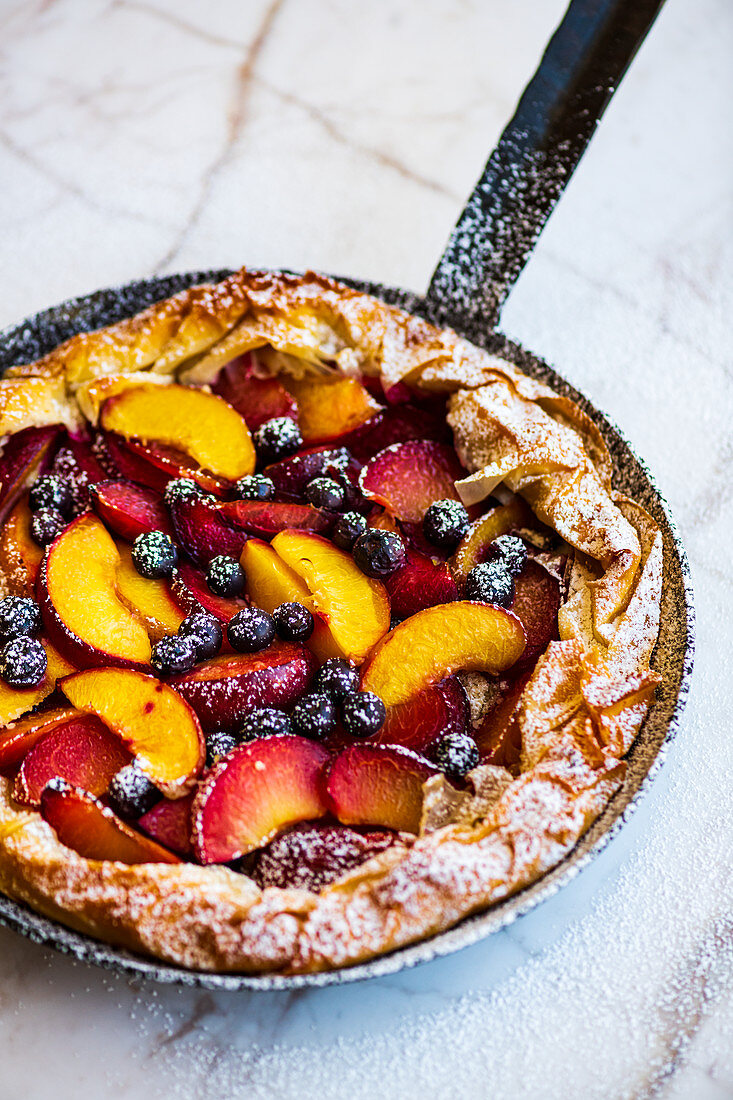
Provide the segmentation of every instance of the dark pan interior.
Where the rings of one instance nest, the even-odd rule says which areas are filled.
[[[663,678],[657,701],[628,757],[628,771],[624,785],[568,857],[536,883],[516,895],[430,939],[354,967],[331,972],[293,977],[204,974],[157,962],[99,942],[34,913],[29,908],[0,895],[0,923],[44,945],[107,968],[160,981],[211,989],[242,989],[271,990],[326,985],[386,975],[460,949],[505,926],[557,891],[603,848],[622,825],[661,766],[667,747],[678,729],[689,688],[694,652],[694,616],[689,571],[685,553],[669,510],[644,464],[637,458],[617,428],[540,359],[493,331],[482,338],[473,325],[468,338],[497,353],[577,402],[600,427],[614,460],[616,487],[642,504],[654,517],[663,532],[665,559],[660,638],[652,664]],[[36,359],[76,332],[93,330],[140,311],[148,305],[196,283],[224,278],[228,271],[208,271],[140,281],[67,301],[6,329],[0,336],[0,375],[10,366]],[[406,291],[344,278],[344,282],[418,314],[430,313],[425,300]]]

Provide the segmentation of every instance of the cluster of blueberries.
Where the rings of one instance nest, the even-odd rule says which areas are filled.
[[[39,684],[46,674],[47,666],[47,655],[42,643],[34,636],[40,633],[42,626],[41,610],[35,600],[25,597],[9,596],[0,600],[0,678],[13,688],[30,688]]]
[[[56,473],[50,473],[39,477],[30,490],[28,499],[29,507],[32,513],[30,527],[31,536],[38,545],[45,546],[53,541],[63,530],[70,520],[74,507],[74,494],[72,485],[69,479]]]

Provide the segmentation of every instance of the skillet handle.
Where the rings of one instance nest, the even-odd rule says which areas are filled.
[[[505,129],[457,223],[431,281],[426,298],[430,320],[453,327],[476,341],[496,326],[502,306],[529,257],[537,239],[582,156],[609,101],[665,0],[573,0],[549,43],[539,67],[524,92],[513,117]]]

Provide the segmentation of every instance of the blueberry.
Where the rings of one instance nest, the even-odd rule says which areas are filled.
[[[349,693],[357,691],[360,679],[358,670],[346,660],[341,658],[328,658],[319,669],[314,680],[314,686],[316,690],[327,694],[336,701],[340,701],[343,697]]]
[[[152,648],[150,662],[154,669],[162,675],[172,675],[186,672],[193,668],[198,658],[197,639],[193,636],[184,636],[172,635],[161,638]]]
[[[401,538],[393,533],[375,528],[368,530],[357,539],[353,548],[354,563],[368,576],[378,578],[389,576],[405,562],[405,549]]]
[[[157,579],[170,576],[176,566],[178,559],[176,548],[168,534],[159,530],[141,533],[134,540],[131,553],[133,562],[138,573],[147,579]]]
[[[335,726],[337,714],[335,704],[325,693],[314,693],[302,697],[296,704],[292,712],[292,724],[296,734],[315,740],[323,740]]]
[[[443,737],[433,749],[433,758],[438,767],[450,777],[456,779],[461,779],[479,763],[479,751],[475,740],[469,735],[465,733],[452,733]]]
[[[40,631],[42,624],[40,609],[34,600],[27,597],[9,596],[0,601],[0,637],[6,640],[15,637],[36,634]]]
[[[367,522],[364,516],[354,511],[350,511],[340,516],[332,532],[332,539],[336,546],[344,550],[350,551],[358,538],[367,531]]]
[[[250,742],[262,738],[277,735],[293,735],[293,728],[289,716],[282,711],[274,708],[256,708],[246,714],[239,731],[239,740],[243,742]]]
[[[127,819],[135,819],[140,817],[151,809],[160,799],[160,792],[146,775],[134,764],[134,763],[124,767],[113,777],[108,790],[108,798],[111,808],[121,817]]]
[[[239,562],[233,557],[226,555],[218,555],[209,564],[206,576],[208,587],[214,594],[224,597],[236,597],[243,591],[245,584],[245,574]]]
[[[288,417],[278,417],[269,420],[260,426],[254,434],[255,445],[260,462],[265,463],[272,463],[293,453],[301,447],[303,442],[300,430],[296,422]]]
[[[206,612],[201,611],[192,613],[181,623],[178,629],[178,636],[189,638],[193,641],[196,647],[197,660],[201,661],[210,659],[218,653],[223,643],[223,632],[219,620]]]
[[[521,573],[527,561],[528,555],[526,545],[519,536],[503,535],[497,538],[489,545],[490,560],[500,561],[508,572],[515,577]]]
[[[31,511],[36,512],[42,509],[52,508],[66,516],[70,515],[73,505],[73,495],[71,485],[67,479],[57,474],[48,474],[38,479],[30,489],[28,501]]]
[[[468,514],[465,508],[460,502],[455,500],[446,499],[434,502],[426,511],[423,522],[423,529],[426,539],[441,549],[452,550],[463,537],[468,528],[469,522]]]
[[[267,647],[273,642],[276,632],[273,617],[261,609],[254,607],[248,607],[236,613],[229,622],[227,628],[227,637],[232,648],[240,652],[256,652]]]
[[[302,604],[295,602],[289,602],[282,604],[274,610],[273,615],[277,632],[282,639],[290,641],[306,641],[311,635],[314,628],[314,621],[311,612]]]
[[[225,731],[215,731],[206,735],[206,766],[211,767],[218,762],[238,745],[238,740],[232,733]]]
[[[23,636],[13,638],[5,644],[0,653],[0,677],[10,686],[16,688],[28,688],[38,685],[45,675],[47,668],[47,656],[43,645],[37,640]]]
[[[312,479],[305,487],[304,494],[306,501],[314,506],[325,510],[337,512],[342,510],[346,503],[346,492],[344,486],[335,479],[323,476]]]
[[[352,691],[343,698],[342,705],[342,720],[344,728],[348,735],[356,739],[366,738],[377,733],[384,723],[386,716],[386,708],[382,700],[372,692],[366,692]]]
[[[170,507],[174,504],[192,497],[204,495],[203,489],[194,481],[188,478],[176,478],[168,481],[163,494],[165,503]]]
[[[30,527],[32,539],[39,545],[44,546],[52,542],[63,530],[68,523],[60,511],[52,508],[43,508],[33,514]]]
[[[275,485],[271,479],[261,474],[251,474],[240,478],[235,484],[235,494],[237,498],[244,500],[266,501],[272,499],[275,493]]]
[[[510,607],[514,599],[514,583],[512,577],[499,559],[492,562],[482,563],[472,568],[466,579],[465,592],[466,599],[479,601],[501,607]]]

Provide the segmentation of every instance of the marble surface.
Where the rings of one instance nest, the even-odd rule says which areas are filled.
[[[482,944],[391,979],[322,991],[261,995],[211,995],[133,982],[72,962],[0,930],[0,1100],[93,1097],[347,1097],[648,1098],[718,1100],[733,1095],[733,816],[731,812],[733,585],[726,555],[733,529],[733,358],[728,337],[733,273],[733,131],[731,123],[733,16],[730,0],[669,0],[503,312],[502,328],[556,365],[615,419],[650,464],[678,519],[691,556],[699,616],[698,662],[686,718],[660,777],[627,827],[588,869],[548,903]],[[69,296],[155,272],[246,263],[320,268],[424,289],[453,223],[564,5],[556,0],[378,0],[370,5],[338,0],[216,0],[0,0],[0,233],[4,262],[0,324]]]

